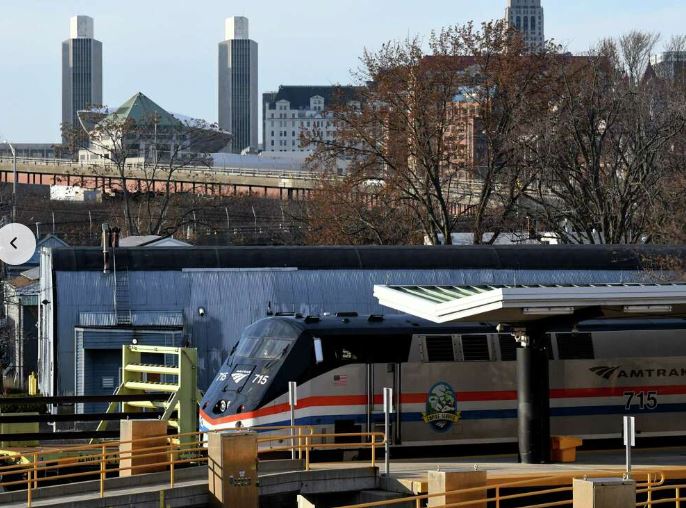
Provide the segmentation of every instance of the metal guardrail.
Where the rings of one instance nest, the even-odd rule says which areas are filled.
[[[57,449],[39,450],[32,449],[12,451],[8,458],[16,460],[16,464],[0,467],[1,487],[26,487],[27,506],[31,506],[35,490],[47,481],[51,483],[67,480],[94,478],[99,479],[99,496],[104,497],[108,474],[159,469],[168,470],[170,487],[174,488],[176,467],[188,464],[202,464],[208,462],[207,451],[202,439],[203,433],[195,432],[182,435],[158,436],[127,441],[115,440],[92,445],[74,446]],[[430,498],[472,495],[474,499],[441,505],[434,508],[458,508],[488,503],[498,508],[505,502],[522,500],[521,506],[548,508],[572,504],[572,479],[578,478],[607,477],[611,475],[623,476],[623,472],[614,470],[594,470],[590,471],[575,471],[564,474],[535,476],[531,478],[463,489],[346,506],[342,508],[377,508],[412,503],[419,508]],[[310,470],[310,452],[316,449],[367,448],[371,449],[371,465],[375,466],[376,448],[385,444],[384,433],[316,434],[311,426],[266,426],[249,429],[258,432],[258,455],[297,449],[298,457],[305,460],[305,469]],[[675,504],[678,508],[685,499],[686,484],[665,485],[665,474],[660,471],[636,470],[632,477],[641,479],[637,485],[637,495],[646,495],[646,501],[637,502],[636,506],[641,508],[664,504]],[[571,493],[568,499],[546,502],[536,502],[543,496]],[[360,438],[360,442],[328,443],[323,440],[337,438]],[[122,465],[122,461],[130,460],[134,457],[153,459],[142,464]],[[537,489],[561,481],[570,483],[559,487]],[[656,493],[672,491],[675,496],[655,498]],[[532,491],[507,493],[521,488],[536,488]],[[71,468],[69,473],[58,473],[61,468]],[[121,444],[128,445],[133,449],[122,450]],[[161,439],[167,439],[164,445],[155,444]],[[150,446],[139,446],[151,442],[155,443]],[[4,480],[8,476],[18,479]]]
[[[572,497],[573,485],[509,494],[502,494],[507,490],[544,486],[549,483],[569,479],[570,483],[575,478],[607,477],[611,473],[623,477],[623,471],[596,471],[576,471],[572,474],[556,475],[547,475],[521,480],[430,494],[424,494],[381,501],[343,506],[339,508],[371,508],[390,507],[407,503],[414,503],[416,508],[422,508],[423,502],[435,497],[467,496],[475,498],[458,502],[432,506],[432,508],[450,508],[465,507],[477,505],[484,506],[493,504],[497,508],[501,508],[501,504],[508,501],[519,500],[523,501],[522,507],[535,508],[550,508],[560,506],[572,505],[573,501]],[[663,489],[676,488],[672,486],[664,486],[665,478],[663,472],[647,471],[637,472],[633,476],[645,475],[645,482],[637,484],[637,492],[653,492]],[[541,503],[534,500],[543,496],[570,492],[569,499]],[[637,503],[637,507],[650,506],[664,502],[670,502],[674,503],[675,499],[654,501],[650,505],[643,503]],[[675,498],[679,499],[679,490]],[[489,497],[489,491],[494,492]]]
[[[653,506],[665,504],[672,504],[676,506],[676,508],[680,508],[682,501],[686,501],[686,484],[680,484],[674,485],[645,486],[647,487],[637,489],[637,495],[646,495],[646,501],[636,503],[636,506],[640,508],[645,507],[650,508]],[[669,492],[674,491],[674,497],[660,497],[654,500],[654,496],[664,492]]]
[[[322,175],[309,171],[286,170],[251,168],[240,168],[227,166],[187,165],[179,165],[174,171],[205,172],[220,173],[228,175],[281,178],[286,179],[297,179],[314,180],[321,179]],[[17,164],[25,165],[67,167],[85,170],[92,169],[98,169],[113,170],[118,168],[115,164],[108,163],[86,162],[74,161],[70,159],[30,158],[16,157]],[[130,170],[152,170],[155,166],[151,164],[136,163],[134,164],[126,164],[125,169]],[[13,158],[0,157],[0,163],[13,164]],[[156,168],[162,172],[166,166],[160,165]]]
[[[31,506],[35,490],[47,481],[53,483],[66,480],[99,478],[99,497],[105,496],[107,474],[160,469],[169,469],[170,488],[174,487],[176,469],[179,465],[208,463],[207,449],[202,440],[203,432],[181,434],[144,438],[126,441],[112,440],[96,444],[39,450],[34,449],[12,450],[5,455],[6,459],[17,461],[14,465],[0,466],[0,488],[16,488],[27,491],[27,506]],[[310,454],[315,449],[370,448],[372,467],[376,464],[376,447],[385,445],[385,435],[380,433],[315,434],[311,426],[264,426],[239,430],[253,430],[260,433],[258,437],[258,456],[276,452],[296,450],[299,458],[305,459],[305,469],[310,470]],[[359,437],[361,442],[343,443],[314,442],[339,437]],[[134,459],[151,458],[143,464],[133,464],[122,466],[122,461]],[[164,445],[154,444],[162,439],[167,439]],[[61,473],[58,470],[66,468],[73,472]],[[126,445],[133,449],[122,450],[120,445]],[[153,442],[151,446],[139,446]],[[280,446],[273,446],[275,442]]]

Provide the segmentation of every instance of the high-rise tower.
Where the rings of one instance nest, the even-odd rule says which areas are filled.
[[[541,4],[541,0],[508,0],[508,5],[506,9],[505,19],[509,25],[520,31],[529,49],[534,50],[543,47],[545,41],[544,24],[544,10]]]
[[[62,123],[66,125],[79,126],[77,112],[93,105],[102,105],[102,43],[94,39],[94,19],[87,16],[75,16],[70,19],[70,37],[62,43]]]
[[[244,17],[231,17],[226,20],[226,30],[225,41],[219,43],[218,104],[219,128],[228,131],[232,134],[231,151],[238,154],[247,148],[257,149],[258,145],[258,47],[257,43],[249,38],[249,20]]]

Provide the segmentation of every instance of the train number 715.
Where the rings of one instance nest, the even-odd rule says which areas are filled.
[[[625,410],[629,411],[634,406],[638,406],[638,410],[655,410],[658,406],[657,391],[651,391],[645,392],[643,391],[638,392],[624,392],[624,396],[626,400],[625,405]]]

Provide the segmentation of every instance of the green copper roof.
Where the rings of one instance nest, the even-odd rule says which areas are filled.
[[[124,103],[113,113],[108,116],[106,120],[111,120],[122,121],[131,120],[137,123],[153,122],[162,127],[173,127],[182,125],[182,122],[166,111],[146,96],[139,92]]]
[[[381,305],[439,323],[470,319],[489,322],[515,323],[539,319],[543,316],[573,315],[577,310],[595,307],[603,317],[670,316],[686,316],[686,284],[680,283],[667,284],[647,283],[611,284],[599,283],[594,284],[508,285],[442,286],[435,285],[374,286],[374,295]]]

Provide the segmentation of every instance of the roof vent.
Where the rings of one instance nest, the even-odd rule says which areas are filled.
[[[381,322],[384,320],[384,316],[383,315],[379,315],[373,314],[368,317],[368,321],[371,322]]]
[[[337,317],[347,318],[358,317],[358,313],[356,312],[337,312],[336,314],[336,318]]]
[[[293,312],[277,312],[274,316],[281,317],[293,317],[297,319],[301,319],[303,317],[302,314]]]
[[[320,317],[316,315],[310,315],[305,318],[305,323],[316,323],[320,322]]]

